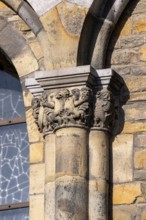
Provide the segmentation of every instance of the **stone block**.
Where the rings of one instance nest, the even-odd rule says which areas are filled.
[[[146,61],[146,45],[143,45],[143,46],[139,48],[140,58],[141,61]]]
[[[44,158],[44,143],[40,142],[40,143],[31,144],[30,147],[30,163],[34,163],[43,162]]]
[[[29,44],[31,49],[35,56],[38,60],[42,58],[43,56],[43,52],[41,47],[39,43],[40,42],[35,41],[33,42],[32,42]]]
[[[124,127],[122,133],[129,133],[127,134],[131,133],[144,132],[146,131],[146,122],[125,122]]]
[[[140,76],[136,75],[138,76],[131,76],[133,77],[129,76],[125,76],[124,79],[127,86],[130,92],[133,92],[140,91],[138,92],[145,91],[146,87],[146,76],[144,75],[142,76],[138,75]]]
[[[115,50],[112,54],[112,58],[111,63],[112,65],[116,65],[123,64],[123,65],[131,63],[136,63],[138,60],[138,52],[136,50],[132,49],[118,49],[120,50]]]
[[[133,93],[130,93],[130,97],[129,101],[133,102],[134,101],[146,101],[146,92],[137,92]]]
[[[125,24],[121,31],[120,36],[127,36],[131,35],[132,31],[132,23],[131,19],[128,19]]]
[[[113,220],[132,220],[131,215],[131,213],[125,210],[124,211],[118,210],[114,210],[113,213]]]
[[[41,140],[42,140],[42,134],[38,131],[37,124],[36,126],[34,118],[32,114],[32,109],[28,109],[30,110],[26,111],[26,115],[27,129],[28,132],[29,142],[37,142]]]
[[[23,76],[35,71],[39,69],[37,61],[32,52],[30,49],[31,48],[25,47],[27,48],[23,49],[19,55],[18,53],[16,57],[12,59],[12,61],[19,75],[19,77]]]
[[[11,6],[16,12],[22,2],[22,0],[17,0],[19,1],[14,0],[8,1],[10,0],[5,0],[5,4],[6,3],[10,6]]]
[[[25,107],[31,107],[31,103],[33,98],[33,96],[30,92],[26,91],[28,92],[24,91],[23,92],[23,98]]]
[[[30,199],[30,212],[29,216],[30,220],[35,220],[39,219],[40,220],[44,220],[44,196],[43,194],[41,195],[34,195],[32,196],[31,194]]]
[[[66,177],[58,178],[57,177],[56,184],[56,194],[55,192],[56,200],[55,204],[56,214],[55,219],[58,220],[68,219],[77,220],[87,220],[88,218],[88,186],[87,181],[82,178],[76,177],[70,177],[64,176]]]
[[[31,29],[36,36],[43,28],[42,24],[39,19],[38,17],[32,8],[31,8],[24,0],[22,5],[21,3],[21,7],[20,7],[18,12],[20,16],[21,17],[22,17],[25,22]]]
[[[89,8],[91,5],[93,1],[94,0],[81,0],[83,1],[77,0],[66,0],[66,1],[71,3],[74,4],[75,4],[80,6]]]
[[[133,135],[129,134],[125,134],[123,135],[117,135],[115,139],[112,146],[113,168],[113,182],[118,183],[123,182],[127,182],[132,181],[133,177]]]
[[[144,13],[140,13],[142,14],[137,14],[133,16],[132,17],[133,22],[132,23],[132,30],[133,34],[143,33],[146,32],[146,14]]]
[[[55,7],[57,7],[55,6],[61,2],[63,1],[61,0],[51,0],[47,1],[41,0],[39,1],[39,5],[37,0],[28,0],[29,3],[37,13],[40,17],[42,15],[44,14],[50,10],[51,9]]]
[[[113,204],[121,205],[124,204],[131,204],[135,201],[137,197],[141,196],[141,187],[140,183],[126,183],[128,184],[124,184],[114,185],[113,190]]]
[[[133,121],[142,120],[146,119],[146,113],[145,109],[146,105],[145,102],[138,102],[136,103],[132,103],[128,105],[125,105],[123,109],[124,109],[125,117],[125,121]]]
[[[44,189],[45,177],[45,165],[43,164],[34,164],[36,165],[31,165],[30,168],[30,195],[44,193]]]
[[[134,179],[140,181],[146,181],[146,171],[144,170],[135,170],[134,173]]]
[[[137,169],[142,169],[146,170],[146,150],[142,150],[140,151],[136,151],[134,155],[134,167]]]
[[[83,25],[83,22],[85,18],[85,13],[84,8],[79,7],[76,5],[65,2],[61,2],[57,7],[57,8],[59,15],[61,21],[64,28],[67,32],[69,34],[75,36],[79,36]]]
[[[8,25],[4,28],[3,29],[0,33],[0,47],[8,54],[10,58],[13,58],[20,53],[25,46],[26,44],[26,42],[24,38],[9,24],[10,25]]]
[[[125,37],[122,37],[120,40],[120,44],[121,48],[131,48],[138,47],[144,44],[144,37],[142,36],[129,36]]]
[[[134,137],[134,146],[138,148],[145,147],[146,147],[146,133],[144,132],[140,132],[142,133],[135,134]]]
[[[45,49],[46,45],[44,45],[44,50],[46,50],[47,49],[46,53],[47,55],[46,65],[46,69],[52,70],[51,69],[57,69],[65,67],[74,66],[76,65],[78,41],[80,39],[76,36],[72,36],[67,33],[62,24],[57,10],[56,9],[52,9],[47,13],[43,15],[40,19],[44,25],[44,27],[47,32],[49,41],[48,46],[46,49]],[[48,47],[49,47],[49,51],[48,48]]]

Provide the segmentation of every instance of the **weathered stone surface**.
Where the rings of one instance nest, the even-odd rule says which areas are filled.
[[[120,40],[120,44],[121,48],[132,48],[140,46],[144,44],[144,37],[142,36],[130,36],[126,37],[122,37]]]
[[[134,155],[134,165],[136,169],[145,169],[146,171],[146,150],[142,150],[140,151],[136,151]]]
[[[69,35],[64,28],[60,20],[57,9],[53,9],[48,12],[41,17],[41,20],[44,25],[44,27],[48,34],[49,44],[49,49],[48,53],[49,59],[47,59],[46,68],[50,70],[51,69],[58,69],[62,67],[76,66],[76,61],[78,42],[78,37],[74,37]]]
[[[45,137],[45,183],[48,183],[55,180],[56,175],[55,170],[56,167],[55,166],[56,163],[55,162],[56,153],[55,142],[55,134],[53,133],[51,133]]]
[[[132,181],[133,177],[133,139],[133,135],[129,134],[129,135],[127,134],[123,135],[117,135],[112,145],[113,147],[112,146],[113,170],[113,182],[118,183],[123,182],[127,182]]]
[[[124,127],[122,132],[125,133],[132,133],[141,132],[145,132],[146,130],[146,123],[144,122],[125,122]]]
[[[29,44],[31,49],[35,56],[38,60],[42,58],[43,56],[43,52],[41,47],[39,43],[40,42],[35,41],[33,42],[32,42]]]
[[[131,35],[132,31],[132,23],[131,19],[128,19],[125,24],[121,31],[120,36],[126,36]]]
[[[145,102],[138,102],[136,103],[124,106],[125,120],[125,121],[136,120],[134,121],[139,120],[146,119],[146,114],[145,110],[146,104]]]
[[[32,115],[32,109],[29,109],[26,113],[27,128],[29,140],[31,142],[36,142],[42,140],[42,136],[39,132],[36,124],[35,123],[34,119]]]
[[[130,93],[130,97],[129,101],[146,101],[146,92],[138,92],[134,93]]]
[[[125,210],[124,211],[118,210],[114,210],[113,213],[113,220],[132,220],[131,217],[131,213]]]
[[[99,179],[97,178],[105,180],[108,179],[108,164],[109,152],[108,154],[109,148],[109,137],[107,133],[101,131],[93,130],[90,132],[89,139],[89,176],[90,180]]]
[[[137,171],[138,170],[134,171],[134,179],[140,181],[146,181],[146,171],[144,170],[139,170]]]
[[[79,36],[82,28],[84,19],[85,17],[85,13],[84,8],[79,7],[76,5],[71,4],[66,2],[61,2],[57,7],[57,8],[62,24],[69,35],[78,36]]]
[[[125,184],[115,185],[113,188],[113,204],[131,204],[135,201],[137,197],[141,195],[141,185],[138,183],[129,183]]]
[[[45,186],[45,219],[48,220],[55,220],[55,182],[49,182],[51,183],[47,183]]]
[[[44,158],[44,145],[41,141],[40,143],[31,144],[30,147],[30,163],[34,163],[43,162]]]
[[[58,178],[57,177],[56,184],[56,194],[55,192],[56,200],[55,204],[56,208],[56,213],[55,220],[71,219],[74,220],[87,220],[88,218],[88,195],[87,190],[88,192],[87,185],[88,187],[86,180],[82,179],[84,178],[76,177],[70,177],[64,176],[66,177]]]
[[[28,74],[37,70],[38,70],[38,65],[37,61],[32,52],[27,46],[23,51],[14,58],[13,59],[12,61],[20,77]]]
[[[31,203],[29,210],[30,208],[30,212],[29,217],[31,220],[35,220],[39,219],[40,220],[44,220],[44,195],[31,195],[30,198],[30,205]]]
[[[45,165],[43,164],[34,164],[36,165],[31,165],[30,168],[30,195],[44,193],[44,189],[45,175]]]
[[[124,78],[127,88],[128,86],[128,88],[130,92],[134,92],[139,91],[139,92],[144,91],[146,90],[146,76],[131,76],[133,77],[129,76],[127,76]]]
[[[26,42],[24,38],[9,24],[10,25],[8,25],[4,28],[1,30],[0,35],[0,46],[9,56],[11,58],[15,57],[16,55],[20,53],[25,46],[26,44]]]
[[[47,1],[41,0],[39,1],[39,5],[37,0],[28,0],[28,1],[33,8],[37,13],[40,17],[42,15],[44,14],[61,2],[63,1],[61,0],[51,0]]]
[[[87,131],[81,128],[73,127],[66,127],[68,128],[63,128],[56,131],[56,176],[69,175],[73,176],[71,175],[81,176],[85,177],[87,174],[87,140],[88,136],[87,135]]]
[[[20,7],[18,12],[21,17],[22,17],[26,24],[30,27],[34,34],[35,32],[36,36],[43,28],[42,24],[39,19],[35,12],[34,11],[30,6],[31,5],[27,4],[24,0],[23,3],[21,5],[21,7]]]
[[[33,100],[33,96],[30,92],[26,91],[28,92],[24,91],[23,92],[23,98],[25,107],[30,107],[31,106],[32,98]]]
[[[121,49],[119,50],[115,50],[112,55],[111,65],[112,63],[112,65],[123,64],[136,63],[138,60],[138,52],[136,50],[132,49],[125,49],[121,50]]]
[[[141,32],[146,32],[146,17],[145,13],[142,13],[138,15],[135,15],[131,18],[134,18],[131,20],[133,20],[132,25],[133,29],[132,27],[132,31],[134,34],[143,33]]]
[[[85,7],[89,8],[91,5],[93,1],[94,0],[81,0],[83,1],[77,0],[65,0],[73,4],[75,4]]]
[[[139,51],[140,53],[140,60],[142,61],[146,61],[146,45],[142,45],[144,46],[140,47]]]
[[[142,133],[135,134],[134,137],[134,146],[138,148],[145,147],[146,147],[146,133],[144,132],[140,132]]]
[[[106,219],[107,214],[108,210],[107,204],[108,192],[108,183],[105,181],[99,179],[97,180],[93,180],[89,181],[89,200],[88,204],[89,208],[88,207],[89,213],[88,212],[89,218],[89,220],[97,219],[97,216],[100,219]]]
[[[22,2],[22,0],[16,0],[18,1],[14,0],[10,0],[12,1],[6,0],[5,0],[5,4],[6,3],[10,6],[11,6],[16,12]]]

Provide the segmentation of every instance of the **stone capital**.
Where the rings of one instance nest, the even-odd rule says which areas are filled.
[[[110,69],[96,70],[90,66],[79,66],[81,67],[76,67],[50,71],[42,71],[36,72],[34,78],[30,78],[26,80],[26,86],[31,92],[34,96],[34,99],[32,101],[33,115],[40,131],[45,135],[49,132],[53,132],[56,128],[66,126],[77,126],[92,127],[96,129],[103,130],[110,130],[114,126],[117,115],[117,98],[120,94],[120,90],[123,84],[122,79],[114,71]]]

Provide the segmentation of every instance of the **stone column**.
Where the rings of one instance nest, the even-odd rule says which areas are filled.
[[[47,134],[45,138],[45,220],[55,220],[55,150],[56,152],[55,145],[55,134],[52,132],[51,132]]]
[[[39,129],[45,135],[45,161],[46,169],[45,192],[45,220],[108,220],[108,191],[109,169],[109,145],[110,133],[115,125],[115,119],[117,116],[115,109],[115,96],[119,95],[120,88],[123,84],[117,74],[110,69],[100,70],[96,70],[89,66],[83,66],[59,70],[55,70],[51,72],[37,72],[34,78],[26,80],[26,85],[34,95],[32,104],[33,114]]]
[[[115,103],[111,92],[106,88],[98,91],[96,95],[94,115],[93,126],[90,131],[89,142],[89,220],[108,220],[108,197],[109,191],[108,193],[109,170],[109,151],[110,133],[114,127],[115,121],[117,114],[115,107]]]
[[[81,127],[77,127],[69,126],[69,127],[57,129],[55,133],[56,133],[56,181],[55,214],[55,220],[70,220],[68,219],[77,220],[88,220],[88,184],[87,179],[88,167],[87,163],[88,155],[88,132],[85,128]]]

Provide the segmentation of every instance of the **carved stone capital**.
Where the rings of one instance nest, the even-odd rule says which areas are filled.
[[[55,92],[49,92],[48,90],[48,93],[44,92],[41,96],[40,98],[34,98],[32,101],[33,115],[40,131],[41,133],[42,131],[44,135],[49,132],[54,131],[55,128],[62,126],[71,125],[88,126],[90,120],[91,113],[90,102],[92,98],[92,91],[87,87],[83,87],[79,89],[78,88],[70,89],[64,88],[59,90]]]
[[[97,92],[95,96],[95,105],[94,112],[93,127],[100,130],[104,130],[111,131],[114,127],[116,122],[117,114],[117,110],[116,101],[112,93],[112,92],[107,89],[102,89],[102,90]]]
[[[27,88],[29,89],[34,96],[32,103],[33,115],[40,131],[46,134],[61,126],[86,126],[95,128],[100,130],[107,130],[111,132],[116,125],[118,115],[117,111],[119,104],[117,101],[120,94],[121,89],[123,85],[123,81],[121,77],[111,69],[107,69],[97,70],[90,66],[80,66],[82,67],[77,67],[55,70],[49,72],[43,71],[36,72],[34,78],[28,78],[25,83]]]

